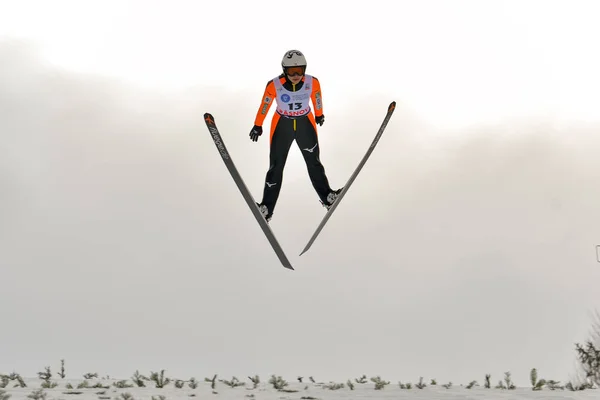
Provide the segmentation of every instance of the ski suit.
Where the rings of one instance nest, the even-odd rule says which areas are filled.
[[[269,139],[270,147],[270,165],[266,174],[262,205],[266,205],[271,214],[274,209],[282,187],[283,171],[291,144],[295,139],[303,155],[312,184],[322,202],[326,202],[328,194],[332,193],[324,168],[319,158],[320,154],[315,117],[323,117],[323,108],[320,83],[317,78],[310,75],[304,75],[301,81],[295,85],[282,74],[267,83],[260,106],[257,112],[254,124],[258,126],[262,125],[271,106],[275,101],[276,109],[271,122]],[[314,116],[310,105],[311,101],[314,107]]]

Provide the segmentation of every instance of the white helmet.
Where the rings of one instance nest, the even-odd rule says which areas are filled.
[[[282,66],[284,69],[288,67],[298,66],[302,66],[306,67],[307,63],[303,53],[298,50],[288,50],[284,55],[282,61]]]

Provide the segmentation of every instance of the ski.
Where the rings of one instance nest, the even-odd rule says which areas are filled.
[[[392,101],[388,107],[388,109],[384,119],[375,137],[363,158],[350,177],[330,209],[328,210],[312,236],[300,255],[304,254],[312,245],[343,198],[356,178],[373,151],[381,137],[396,107],[396,102]]]
[[[218,151],[233,179],[265,235],[283,266],[293,271],[294,269],[291,264],[259,209],[254,199],[234,164],[217,127],[213,116],[209,113],[205,113],[204,118],[205,122]]]

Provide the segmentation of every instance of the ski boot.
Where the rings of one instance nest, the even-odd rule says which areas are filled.
[[[260,211],[262,215],[265,219],[267,223],[269,223],[272,217],[272,212],[269,212],[269,211],[266,205],[257,203],[256,204]]]
[[[329,211],[337,199],[344,188],[342,186],[342,188],[335,190],[333,190],[327,195],[326,202],[321,201],[322,205]]]

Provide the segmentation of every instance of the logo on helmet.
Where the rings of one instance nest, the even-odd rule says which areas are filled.
[[[286,58],[290,59],[295,55],[299,56],[303,56],[303,55],[300,51],[296,50],[290,50],[292,51],[288,51],[286,55]]]

